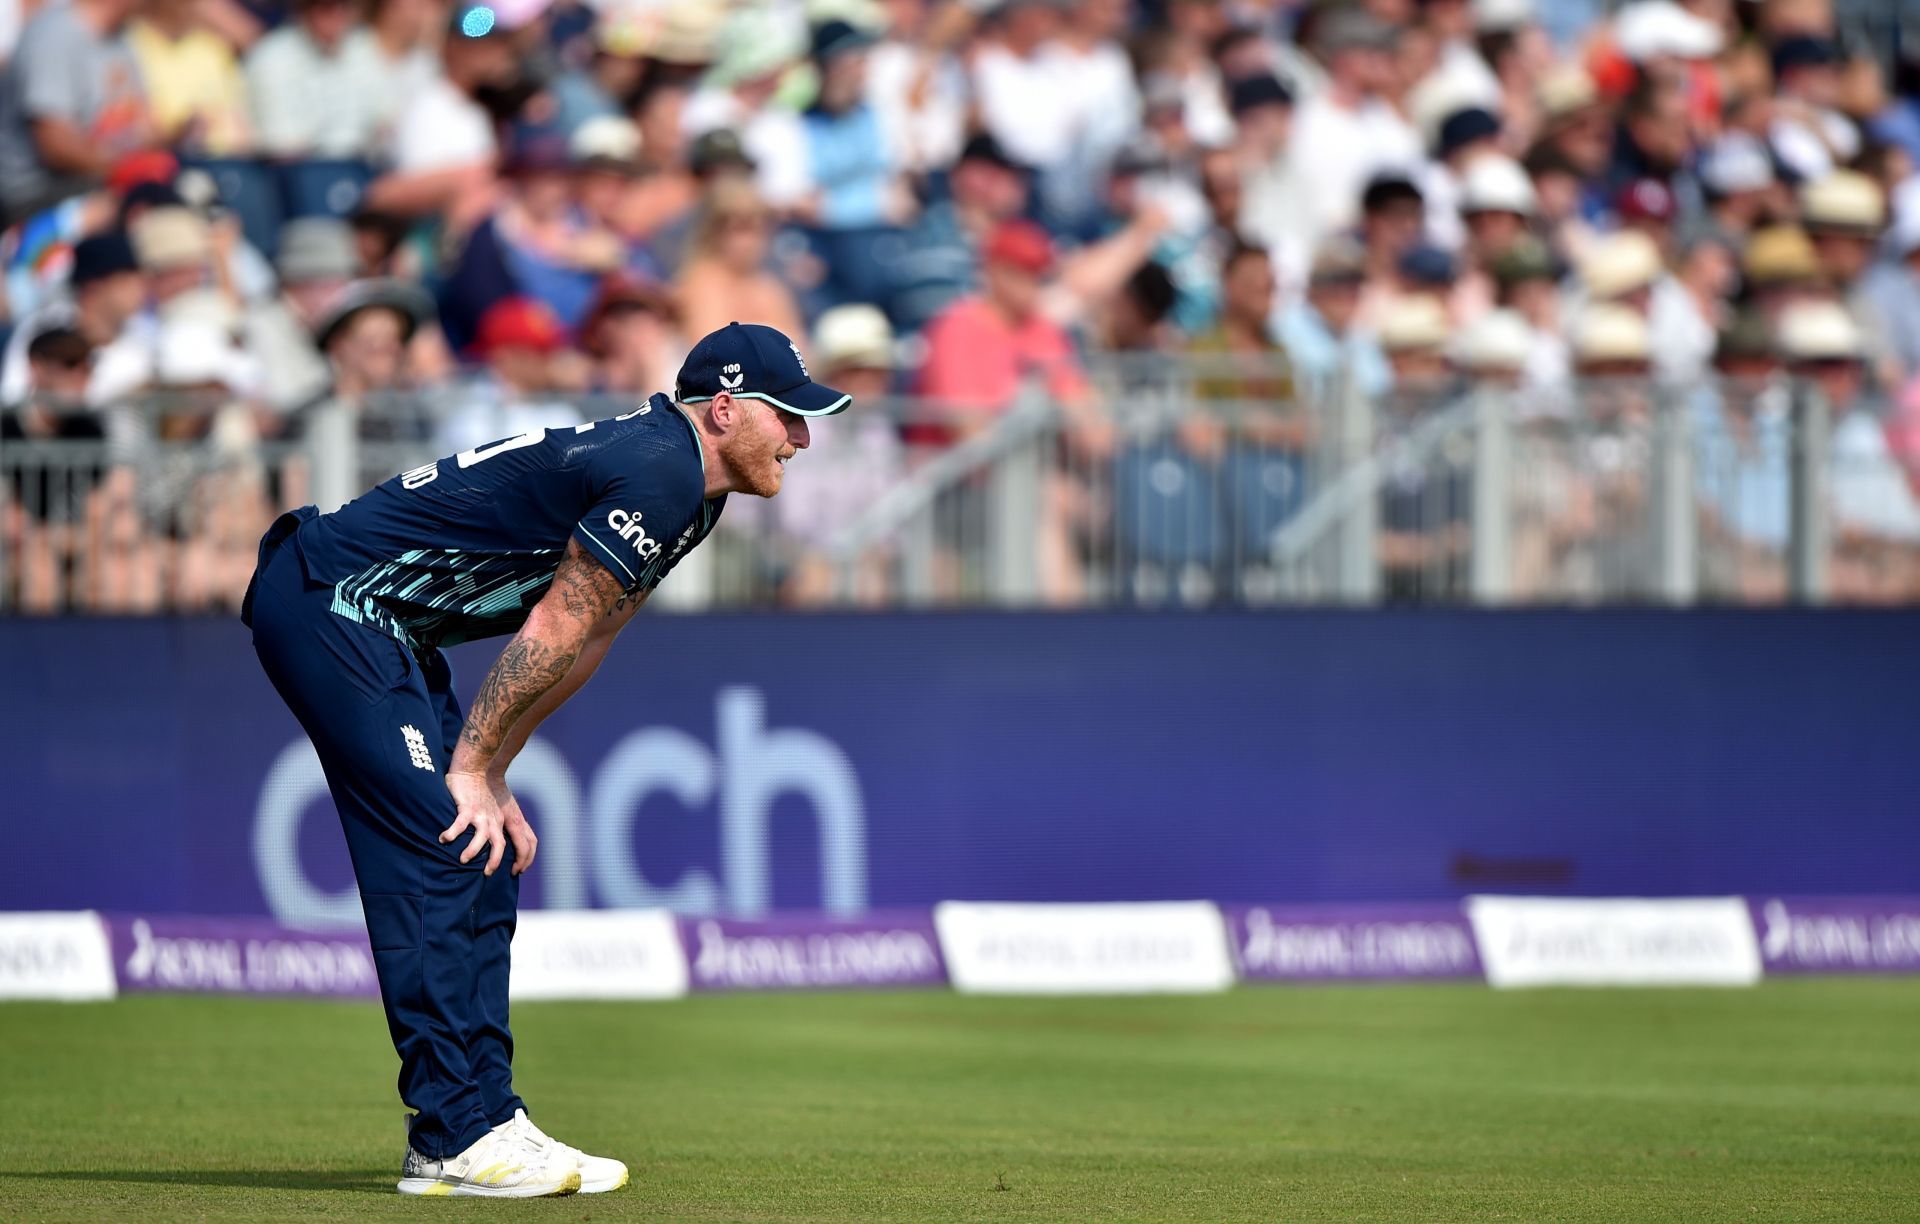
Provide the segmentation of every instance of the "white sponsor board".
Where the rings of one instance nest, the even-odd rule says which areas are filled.
[[[665,910],[632,911],[521,911],[512,949],[510,997],[519,1000],[564,999],[656,999],[680,997],[688,991],[688,966],[672,914]]]
[[[1500,988],[1557,985],[1694,985],[1739,986],[1756,984],[1762,976],[1760,952],[1746,904],[1741,898],[1605,899],[1476,896],[1467,898],[1466,907],[1489,983]]]
[[[70,913],[24,913],[0,914],[0,999],[39,999],[69,1001],[106,1000],[117,996],[114,965],[105,925],[98,914],[89,911]]]
[[[1224,990],[1235,981],[1222,913],[1210,902],[1173,902],[1093,904],[1028,904],[946,902],[935,908],[934,919],[953,985],[962,992],[1008,994],[1202,993]]]

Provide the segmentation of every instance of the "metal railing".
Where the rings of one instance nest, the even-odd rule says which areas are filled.
[[[732,498],[719,530],[661,588],[662,606],[1265,606],[1307,603],[1503,604],[1897,602],[1920,600],[1920,506],[1914,474],[1890,448],[1872,402],[1829,405],[1813,384],[1584,381],[1553,393],[1449,378],[1371,398],[1341,378],[1276,395],[1282,375],[1232,358],[1096,362],[1084,393],[1064,404],[1034,388],[997,411],[890,398],[816,425],[813,446],[790,466],[778,499]],[[327,508],[399,471],[497,436],[625,412],[629,399],[556,396],[517,402],[480,389],[443,388],[357,403],[326,402],[284,419],[242,404],[178,395],[65,418],[31,408],[0,439],[0,609],[10,613],[216,611],[238,607],[260,533],[280,509],[313,501]]]

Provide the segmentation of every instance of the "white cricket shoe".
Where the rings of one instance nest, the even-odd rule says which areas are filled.
[[[627,1166],[618,1160],[590,1155],[552,1138],[535,1125],[523,1110],[516,1110],[514,1118],[496,1129],[496,1133],[502,1130],[512,1130],[525,1142],[537,1150],[556,1152],[577,1165],[580,1175],[579,1192],[586,1194],[601,1193],[619,1189],[628,1184],[630,1174]]]
[[[523,1198],[570,1195],[582,1188],[582,1171],[564,1148],[538,1147],[507,1127],[494,1128],[454,1158],[432,1161],[409,1146],[397,1190],[406,1195]]]

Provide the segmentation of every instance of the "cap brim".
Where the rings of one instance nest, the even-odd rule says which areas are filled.
[[[810,381],[776,394],[760,392],[748,394],[766,400],[785,410],[807,417],[823,417],[837,414],[847,409],[853,400],[851,395],[821,384]]]

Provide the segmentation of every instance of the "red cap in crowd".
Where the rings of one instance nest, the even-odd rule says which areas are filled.
[[[550,308],[538,300],[524,297],[508,297],[495,302],[480,318],[473,348],[483,358],[502,348],[517,348],[552,354],[567,343],[565,330],[558,318]]]
[[[1002,222],[991,231],[985,242],[982,253],[985,261],[1008,265],[1036,275],[1045,275],[1053,267],[1053,250],[1051,241],[1045,230],[1033,222],[1020,219],[1011,219]]]
[[[108,174],[107,185],[115,195],[123,195],[133,187],[146,183],[160,183],[171,184],[179,172],[179,163],[173,154],[164,150],[148,149],[127,154],[114,163]]]
[[[1616,210],[1622,220],[1627,222],[1644,221],[1659,223],[1671,223],[1677,214],[1677,206],[1673,193],[1666,183],[1654,178],[1641,178],[1631,182],[1624,187],[1616,203]]]

